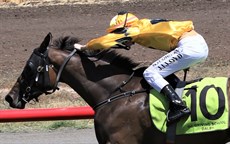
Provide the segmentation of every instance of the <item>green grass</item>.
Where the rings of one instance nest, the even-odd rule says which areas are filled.
[[[56,130],[62,128],[74,128],[78,129],[91,128],[93,127],[93,120],[64,120],[62,121],[47,121],[29,122],[25,122],[7,123],[0,123],[0,132],[23,132],[40,131],[49,131]]]

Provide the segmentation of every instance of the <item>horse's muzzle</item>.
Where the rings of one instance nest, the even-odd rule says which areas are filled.
[[[24,105],[22,101],[17,101],[16,103],[10,95],[6,95],[5,97],[5,101],[8,102],[10,107],[20,109],[24,109],[25,107],[25,103]]]

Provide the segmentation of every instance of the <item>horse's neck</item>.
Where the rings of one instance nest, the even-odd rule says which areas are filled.
[[[103,65],[97,64],[93,66],[94,65],[88,64],[92,65],[86,69],[81,68],[82,72],[78,71],[79,73],[73,75],[73,78],[76,83],[77,80],[78,84],[73,84],[71,87],[81,95],[86,101],[89,105],[94,106],[100,102],[105,100],[112,96],[114,91],[115,90],[121,85],[123,81],[125,81],[129,79],[130,73],[127,73],[123,71],[121,71],[109,65]]]
[[[118,67],[111,65],[105,62],[99,60],[96,62],[94,62],[87,58],[81,58],[80,60],[79,56],[73,56],[67,64],[62,72],[61,81],[67,84],[77,92],[90,106],[94,106],[100,102],[107,99],[114,94],[117,94],[113,92],[115,91],[122,83],[123,82],[128,80],[132,72],[127,70],[122,69]],[[50,55],[51,60],[57,68],[61,68],[60,67],[64,61],[64,60],[68,55],[67,53],[61,52],[57,50],[58,51],[53,51]],[[132,88],[130,90],[136,89],[134,85],[138,85],[136,84],[132,84]],[[140,78],[134,78],[135,81],[139,79],[142,79]]]
[[[83,76],[81,75],[84,73],[80,62],[78,57],[73,56],[66,65],[61,74],[60,82],[66,83],[68,85],[76,91],[89,105],[93,105],[94,101],[93,97],[87,97],[88,92],[86,90],[90,85],[90,84],[87,79]],[[67,57],[68,57],[68,53],[66,53],[59,49],[51,48],[50,50],[49,48],[49,53],[48,53],[50,61],[54,66],[58,73],[61,66],[64,62]]]

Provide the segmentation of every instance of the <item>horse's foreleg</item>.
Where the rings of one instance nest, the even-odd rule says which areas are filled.
[[[95,125],[96,135],[97,139],[99,143],[100,144],[140,144],[137,139],[138,137],[138,135],[135,135],[130,131],[125,128],[117,127],[115,131],[113,128],[106,129],[108,130],[104,130],[101,128],[97,128],[99,127]],[[141,133],[140,135],[142,135]]]

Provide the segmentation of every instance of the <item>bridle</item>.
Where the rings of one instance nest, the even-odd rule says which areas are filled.
[[[50,81],[49,70],[50,68],[54,69],[54,65],[50,64],[48,56],[48,50],[50,48],[47,48],[47,50],[43,53],[42,53],[35,49],[32,54],[30,58],[27,62],[28,65],[33,68],[34,71],[36,71],[36,75],[33,80],[30,80],[29,83],[25,83],[21,78],[19,78],[19,83],[25,87],[25,92],[21,95],[23,95],[22,100],[27,103],[28,103],[30,97],[28,96],[32,95],[32,88],[34,85],[41,86],[43,87],[37,88],[37,93],[41,93],[50,94],[54,93],[57,90],[59,90],[58,85],[62,73],[66,65],[74,54],[77,52],[77,49],[73,49],[71,53],[67,56],[62,64],[59,69],[57,73],[56,79],[54,84],[52,85]],[[94,60],[96,61],[100,59],[104,56],[101,54],[105,51],[101,51],[97,53],[92,55],[87,55],[89,54],[85,53],[82,52],[83,55],[87,57],[94,57],[100,55],[101,55],[98,59]],[[38,63],[34,61],[39,61],[39,63],[36,67],[35,63]],[[39,100],[36,97],[31,99]],[[42,78],[43,75],[43,80],[41,83],[40,80]],[[57,69],[53,70],[56,71],[56,70]]]
[[[36,75],[34,78],[34,80],[31,80],[29,84],[28,83],[24,84],[26,88],[25,87],[25,91],[23,94],[22,100],[27,103],[28,103],[29,96],[32,95],[32,88],[34,85],[34,84],[38,86],[43,86],[36,89],[39,90],[36,92],[40,93],[51,94],[55,92],[57,90],[59,90],[58,85],[62,73],[66,65],[71,58],[77,51],[75,48],[65,59],[58,71],[54,85],[52,85],[50,81],[49,70],[50,68],[54,69],[53,65],[51,64],[50,63],[48,57],[48,49],[43,53],[41,53],[35,49],[31,57],[27,63],[29,65],[35,69],[35,66],[36,68]],[[34,59],[39,61],[39,63],[37,67],[36,67],[33,60],[34,56],[37,59]],[[33,98],[37,101],[38,101],[37,98]],[[43,78],[43,80],[39,80]],[[18,81],[21,83],[23,82]],[[56,71],[55,69],[54,71]]]

